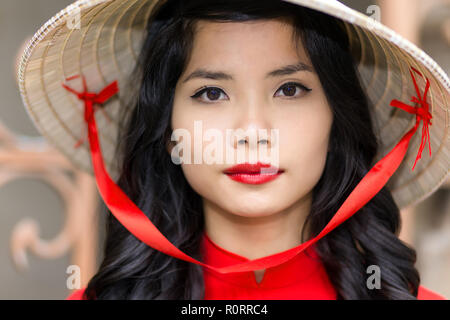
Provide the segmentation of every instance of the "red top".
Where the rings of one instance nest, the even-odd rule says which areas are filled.
[[[257,282],[253,271],[222,274],[204,267],[205,300],[214,300],[218,299],[229,300],[251,300],[255,299],[264,300],[295,300],[312,299],[317,300],[321,299],[336,300],[336,292],[329,280],[328,276],[317,254],[314,250],[315,245],[313,244],[292,259],[275,267],[267,268],[261,281]],[[218,267],[222,267],[250,260],[226,250],[216,244],[204,233],[201,247],[204,263]],[[445,300],[445,297],[431,291],[419,285],[418,300]],[[83,300],[84,288],[75,291],[68,296],[67,300]]]

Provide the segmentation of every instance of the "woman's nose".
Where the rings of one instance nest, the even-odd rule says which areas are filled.
[[[254,99],[244,104],[239,105],[236,109],[236,115],[233,128],[230,128],[234,131],[233,147],[237,149],[237,148],[245,146],[251,149],[256,149],[264,145],[268,148],[272,148],[272,138],[273,122],[269,113],[269,108],[266,101],[265,103],[262,99]]]

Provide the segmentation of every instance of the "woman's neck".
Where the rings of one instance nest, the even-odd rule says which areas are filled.
[[[256,217],[243,216],[228,212],[222,209],[205,199],[203,203],[205,222],[205,231],[210,239],[220,246],[229,251],[252,260],[287,250],[301,244],[301,232],[306,218],[310,211],[312,197],[310,193],[308,196],[304,197],[285,210],[268,215]],[[306,231],[306,236],[309,236]]]

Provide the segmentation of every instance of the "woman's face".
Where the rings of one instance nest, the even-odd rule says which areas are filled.
[[[192,53],[187,65],[177,84],[171,121],[172,129],[183,129],[190,133],[191,139],[189,150],[191,154],[190,163],[181,164],[186,178],[192,187],[204,200],[226,212],[244,217],[257,217],[270,215],[284,210],[310,196],[323,171],[326,160],[329,138],[333,117],[317,75],[300,42],[297,50],[292,35],[293,30],[291,25],[280,20],[222,23],[198,21]],[[273,164],[283,171],[276,179],[260,184],[242,183],[231,178],[223,171],[237,164],[250,161],[250,154],[256,155],[263,146],[272,160],[260,162]],[[197,147],[203,148],[201,154],[207,154],[208,146],[214,142],[224,156],[223,161],[218,163],[208,163],[204,157],[199,163],[194,163],[195,146],[194,135],[195,120],[200,125],[203,134]],[[251,144],[250,136],[242,136],[250,143],[239,143],[235,140],[227,140],[227,130],[233,132],[240,129],[244,131],[266,129],[268,143]],[[225,158],[227,148],[234,150],[236,156],[231,162]],[[213,130],[217,135],[215,140],[207,140],[205,132]],[[245,152],[245,158],[237,159],[238,149]],[[168,150],[170,154],[177,141],[173,141]],[[278,136],[270,134],[272,129],[276,129]],[[200,70],[215,74],[195,72]],[[182,151],[183,157],[189,154]],[[278,158],[272,157],[277,152]]]

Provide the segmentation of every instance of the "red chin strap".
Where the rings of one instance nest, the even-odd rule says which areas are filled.
[[[353,215],[374,197],[386,183],[400,165],[407,151],[410,140],[416,131],[421,120],[423,120],[422,141],[416,160],[420,159],[422,151],[429,136],[428,126],[432,117],[428,110],[429,106],[426,101],[426,97],[430,84],[426,78],[426,87],[422,97],[414,76],[413,71],[423,78],[420,72],[413,68],[411,74],[418,96],[410,100],[420,106],[416,107],[410,106],[395,99],[391,101],[391,106],[400,108],[408,112],[416,115],[416,125],[407,132],[392,150],[372,167],[355,188],[329,222],[317,236],[298,246],[282,252],[261,258],[220,268],[205,264],[187,255],[172,244],[154,225],[149,219],[127,196],[116,184],[105,169],[100,147],[96,122],[94,115],[94,105],[101,105],[118,92],[117,80],[110,84],[98,94],[88,92],[84,77],[83,82],[84,92],[78,92],[63,84],[64,88],[77,95],[79,99],[84,101],[85,111],[85,120],[87,124],[91,156],[97,187],[105,203],[111,212],[121,223],[130,232],[141,241],[153,248],[173,257],[209,268],[220,273],[242,272],[258,270],[276,266],[289,260],[323,237]],[[79,76],[66,79],[70,80]]]

